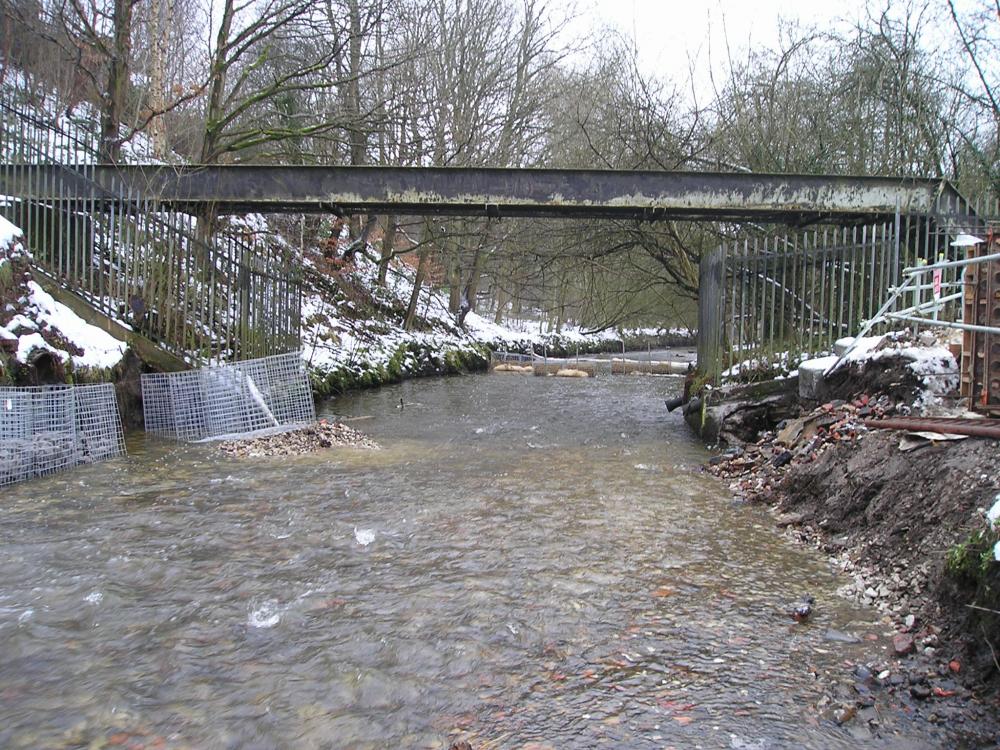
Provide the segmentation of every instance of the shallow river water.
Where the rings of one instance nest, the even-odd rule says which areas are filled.
[[[225,457],[212,445],[181,446],[135,434],[128,458],[2,489],[0,523],[0,748],[123,746],[137,748],[436,748],[467,737],[474,747],[672,747],[747,748],[923,747],[935,744],[902,717],[884,716],[884,737],[855,736],[816,707],[833,683],[849,680],[849,663],[884,655],[886,639],[875,612],[855,608],[834,596],[837,581],[822,558],[789,545],[759,511],[734,504],[721,484],[697,471],[707,454],[662,400],[680,390],[679,378],[607,377],[583,380],[488,375],[409,383],[343,399],[327,406],[382,443],[382,451],[340,449],[298,458],[240,459]],[[784,610],[807,592],[819,601],[813,619],[796,625]]]

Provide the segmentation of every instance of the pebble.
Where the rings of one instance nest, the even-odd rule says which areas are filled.
[[[219,447],[221,451],[233,456],[250,457],[301,455],[336,446],[351,446],[372,449],[379,449],[379,445],[364,434],[348,426],[338,422],[331,423],[324,419],[316,423],[294,430],[244,439],[220,442]]]

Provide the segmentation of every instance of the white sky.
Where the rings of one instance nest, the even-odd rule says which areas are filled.
[[[694,66],[696,81],[700,88],[708,82],[709,60],[717,72],[723,71],[727,37],[733,53],[746,49],[748,42],[774,47],[779,39],[779,17],[806,26],[835,29],[864,17],[866,0],[657,0],[576,0],[579,16],[572,28],[581,33],[600,26],[612,26],[635,41],[643,68],[663,78],[679,82],[686,80],[690,60]]]

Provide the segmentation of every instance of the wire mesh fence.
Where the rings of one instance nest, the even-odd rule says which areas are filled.
[[[284,354],[182,372],[143,374],[141,380],[146,431],[184,441],[225,438],[269,431],[279,431],[315,421],[315,406],[305,367],[298,352]]]
[[[0,387],[0,486],[59,471],[81,464],[102,461],[125,454],[123,432],[113,384],[89,386]]]
[[[122,423],[119,415],[115,389],[112,384],[77,386],[73,388],[76,413],[76,426],[81,463],[97,463],[126,453]]]

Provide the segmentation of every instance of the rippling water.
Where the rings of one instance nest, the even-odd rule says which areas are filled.
[[[696,471],[706,454],[661,400],[680,389],[679,379],[623,377],[574,380],[494,375],[410,383],[344,399],[329,406],[383,443],[383,451],[337,450],[300,458],[242,459],[223,457],[214,446],[181,446],[133,435],[129,458],[3,489],[0,517],[0,747],[272,748],[443,747],[464,736],[476,747],[519,747],[532,742],[554,747],[855,747],[859,739],[815,708],[831,681],[845,681],[846,662],[882,653],[885,635],[873,612],[855,609],[833,596],[836,583],[823,560],[787,545],[758,511],[734,505],[720,485]],[[810,623],[796,626],[782,609],[808,591],[820,601]],[[897,720],[880,746],[925,746],[917,729]]]

